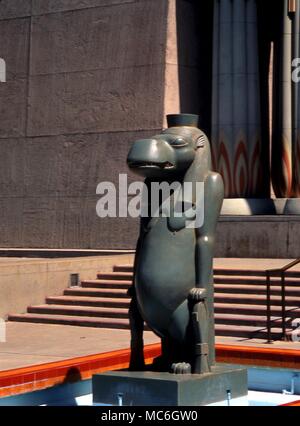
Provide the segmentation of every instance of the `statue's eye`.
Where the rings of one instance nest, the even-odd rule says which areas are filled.
[[[183,147],[188,145],[188,141],[187,143],[184,139],[180,138],[177,138],[177,139],[171,142],[171,146],[176,147],[174,148],[178,148]]]
[[[197,150],[199,148],[201,148],[205,146],[205,136],[204,135],[200,136],[197,140],[196,145]]]

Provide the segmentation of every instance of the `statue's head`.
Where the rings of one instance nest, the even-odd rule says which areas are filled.
[[[180,175],[184,175],[197,158],[204,168],[210,168],[210,148],[208,139],[205,135],[198,127],[199,116],[190,114],[167,115],[168,125],[168,129],[163,130],[161,134],[156,135],[149,139],[145,139],[137,140],[133,145],[128,155],[127,162],[130,169],[134,172],[146,178],[168,179],[172,179]]]

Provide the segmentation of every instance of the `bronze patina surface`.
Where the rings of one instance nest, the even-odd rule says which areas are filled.
[[[171,371],[178,374],[208,373],[215,362],[214,339],[213,290],[212,261],[216,227],[223,200],[223,182],[221,176],[211,170],[211,154],[209,141],[205,134],[197,127],[199,116],[186,114],[168,116],[169,128],[150,139],[139,140],[134,143],[129,153],[127,161],[130,169],[145,178],[145,182],[151,194],[150,186],[154,183],[189,183],[192,190],[187,193],[181,190],[176,199],[174,194],[170,195],[170,214],[166,217],[142,217],[134,268],[134,282],[131,290],[132,298],[130,314],[132,333],[132,370],[139,369],[143,366],[142,343],[143,321],[162,339],[162,355],[153,368],[162,371]],[[186,209],[197,208],[201,202],[205,220],[198,225],[197,220],[194,227],[190,227]],[[199,187],[195,184],[202,182],[204,186],[204,199],[197,192]],[[160,201],[160,213],[162,212],[164,199]],[[181,215],[175,214],[182,205]],[[148,202],[151,208],[151,195]]]
[[[198,116],[181,114],[168,117],[169,128],[151,138],[136,141],[130,150],[127,161],[131,170],[144,177],[147,197],[144,196],[142,205],[150,213],[155,197],[151,190],[153,184],[180,183],[178,192],[162,193],[158,203],[159,207],[152,210],[152,216],[142,210],[140,231],[135,258],[133,284],[129,291],[132,297],[129,313],[131,328],[131,358],[129,371],[109,372],[93,376],[94,402],[117,404],[117,398],[122,398],[122,405],[193,406],[225,402],[229,398],[239,398],[247,395],[247,373],[245,369],[216,364],[213,301],[213,276],[212,272],[213,254],[216,227],[223,199],[223,182],[221,176],[211,170],[210,144],[205,134],[197,128]],[[149,368],[145,367],[143,355],[143,331],[145,322],[162,340],[162,353]],[[183,185],[190,182],[190,191],[185,191]],[[196,219],[191,227],[192,216],[191,211],[195,212]],[[196,220],[200,210],[203,220]],[[170,208],[165,212],[167,200]]]

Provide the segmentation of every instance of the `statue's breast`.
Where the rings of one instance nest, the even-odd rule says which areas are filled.
[[[161,324],[166,322],[174,311],[186,298],[190,290],[195,284],[195,230],[184,228],[177,232],[171,231],[168,226],[168,222],[166,218],[154,218],[150,222],[141,244],[138,261],[136,267],[135,284],[138,301],[145,318],[150,324],[157,320]]]

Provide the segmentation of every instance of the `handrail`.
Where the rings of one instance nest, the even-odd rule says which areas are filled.
[[[281,278],[281,300],[282,322],[282,339],[285,339],[286,329],[286,292],[285,273],[290,269],[300,263],[300,258],[297,259],[289,263],[281,268],[271,269],[266,270],[266,292],[267,314],[267,327],[268,343],[272,343],[271,329],[272,331],[271,310],[271,274],[278,274]]]

